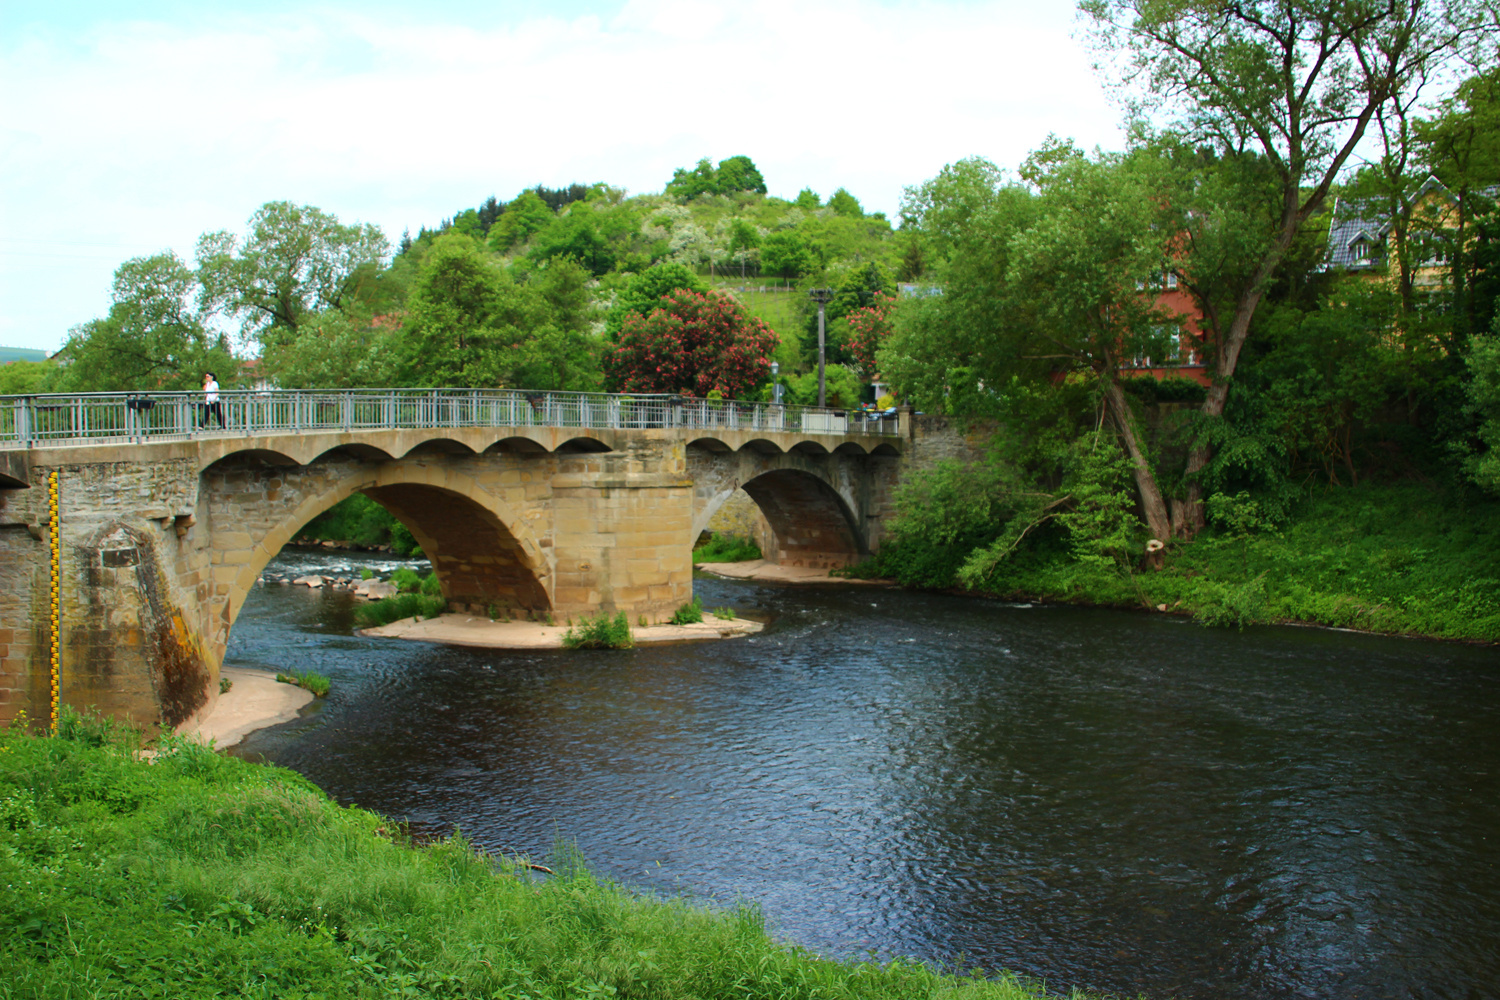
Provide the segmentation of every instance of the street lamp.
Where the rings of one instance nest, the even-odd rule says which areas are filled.
[[[773,404],[779,406],[781,402],[782,391],[782,387],[779,381],[779,363],[775,361],[771,361],[771,373],[773,377]]]
[[[809,291],[810,296],[818,305],[818,398],[817,405],[821,408],[826,405],[825,378],[825,305],[833,296],[833,290],[829,288],[815,288]]]

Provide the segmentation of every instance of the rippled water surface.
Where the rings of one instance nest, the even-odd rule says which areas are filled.
[[[1161,997],[1479,997],[1500,995],[1500,659],[1495,650],[1292,628],[1213,631],[1161,617],[853,588],[793,589],[706,579],[695,582],[705,607],[729,605],[770,623],[756,638],[610,652],[488,652],[351,636],[352,606],[346,595],[273,586],[255,591],[234,628],[229,659],[236,666],[312,667],[334,678],[326,706],[301,721],[253,735],[243,749],[303,772],[335,796],[439,832],[457,826],[486,847],[545,857],[557,837],[575,841],[595,871],[639,888],[721,902],[758,901],[778,936],[836,956],[897,955],[1017,971],[1068,987]]]

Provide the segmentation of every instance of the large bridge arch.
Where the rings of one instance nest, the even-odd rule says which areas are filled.
[[[540,613],[550,610],[552,566],[522,513],[465,471],[447,463],[422,461],[420,457],[370,464],[356,456],[327,453],[304,465],[283,464],[279,457],[248,451],[227,455],[204,470],[201,503],[205,508],[213,580],[227,584],[227,594],[214,593],[224,634],[215,638],[220,654],[227,643],[228,632],[262,570],[308,521],[355,493],[365,494],[392,512],[412,532],[432,562],[447,598],[457,606],[489,606]]]

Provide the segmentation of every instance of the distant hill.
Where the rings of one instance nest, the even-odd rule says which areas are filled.
[[[45,361],[49,356],[48,352],[41,350],[0,346],[0,364],[18,361],[27,361],[34,362]]]

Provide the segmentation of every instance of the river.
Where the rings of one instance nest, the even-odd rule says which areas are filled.
[[[753,638],[616,651],[487,651],[354,637],[351,597],[297,587],[257,587],[234,627],[227,661],[244,667],[313,667],[334,680],[328,699],[303,720],[253,734],[237,752],[299,770],[339,800],[407,820],[418,833],[463,832],[484,847],[545,858],[558,841],[575,842],[594,872],[642,890],[724,905],[757,902],[775,936],[835,956],[910,956],[963,968],[1008,969],[1066,988],[1166,997],[1480,997],[1500,995],[1500,654],[1490,649],[1290,627],[1208,630],[1169,616],[995,602],[849,586],[792,589],[702,577],[694,585],[706,608],[728,605],[769,625]],[[273,569],[302,573],[338,557],[286,552]]]

